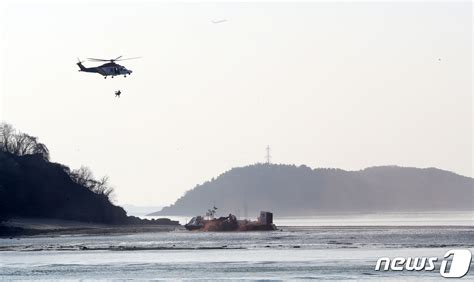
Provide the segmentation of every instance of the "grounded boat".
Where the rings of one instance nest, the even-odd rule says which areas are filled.
[[[277,228],[273,223],[273,214],[270,212],[261,211],[257,221],[243,220],[237,220],[236,216],[231,214],[227,217],[223,217],[206,219],[202,216],[193,217],[185,227],[187,230],[192,231],[196,230],[201,231],[270,231],[277,230]]]

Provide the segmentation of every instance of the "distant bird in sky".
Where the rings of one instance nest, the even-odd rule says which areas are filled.
[[[213,20],[212,23],[214,24],[218,24],[223,23],[228,21],[225,19],[221,19],[219,20]]]

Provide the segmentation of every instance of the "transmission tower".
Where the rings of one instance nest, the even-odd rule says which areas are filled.
[[[270,147],[271,146],[267,145],[266,150],[266,163],[269,164],[270,164],[271,160]]]

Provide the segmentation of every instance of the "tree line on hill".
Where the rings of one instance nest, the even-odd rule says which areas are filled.
[[[149,223],[168,224],[175,224],[175,222],[163,220],[159,221],[142,220],[136,217],[128,216],[123,208],[113,204],[111,199],[114,191],[107,176],[98,179],[94,177],[92,171],[84,166],[73,170],[62,164],[50,162],[48,148],[35,137],[14,129],[10,124],[0,123],[0,221],[13,217],[50,218],[109,224],[145,224]]]
[[[49,161],[49,151],[46,145],[38,141],[38,138],[14,129],[10,124],[2,123],[0,126],[0,152],[7,153],[16,156],[37,155],[42,157],[45,161]],[[62,168],[70,177],[72,181],[81,186],[85,187],[96,194],[105,196],[110,202],[114,191],[113,187],[109,185],[109,177],[107,176],[97,179],[94,176],[90,168],[82,166],[78,169],[71,170],[68,166],[63,165]]]

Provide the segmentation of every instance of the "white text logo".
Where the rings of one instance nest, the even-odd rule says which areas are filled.
[[[376,272],[381,270],[386,271],[390,270],[395,271],[401,271],[405,270],[410,271],[433,271],[435,268],[435,262],[439,261],[437,257],[432,257],[410,258],[398,257],[391,259],[387,257],[384,257],[377,260],[375,268]],[[462,277],[468,273],[470,267],[472,256],[471,252],[466,249],[453,249],[455,250],[450,250],[445,253],[444,258],[441,264],[440,271],[441,276],[449,278],[458,278]]]

